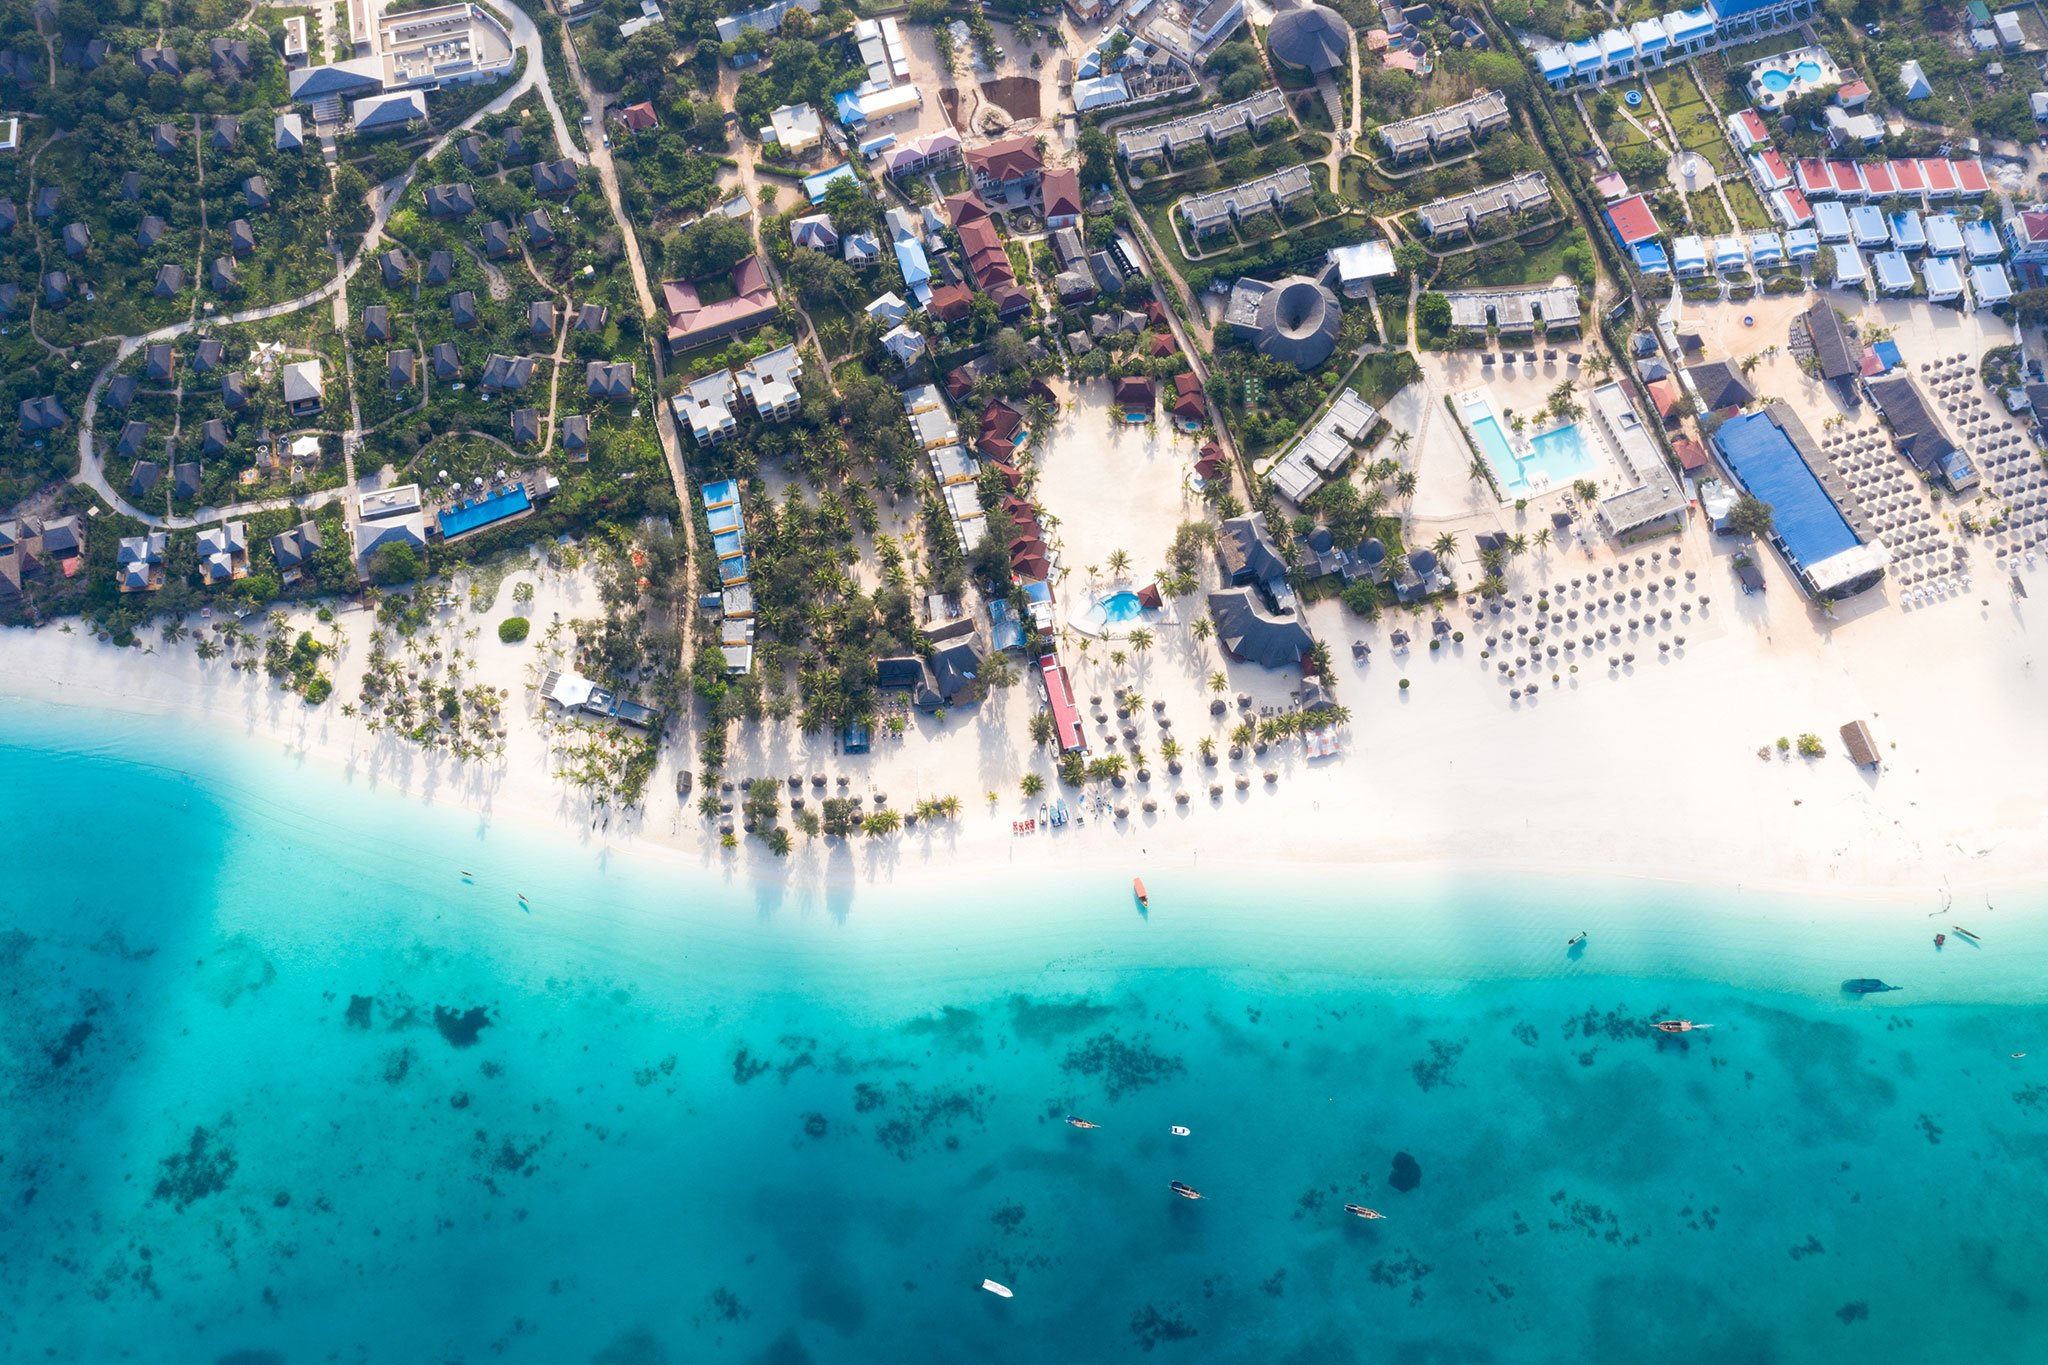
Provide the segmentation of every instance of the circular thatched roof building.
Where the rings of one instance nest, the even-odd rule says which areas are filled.
[[[1335,348],[1341,324],[1341,306],[1335,294],[1326,286],[1304,276],[1292,276],[1278,280],[1260,301],[1257,313],[1255,346],[1263,355],[1308,370],[1323,363]]]
[[[1345,20],[1334,11],[1319,5],[1307,4],[1277,13],[1268,30],[1268,44],[1274,56],[1283,63],[1318,75],[1339,68],[1346,61],[1350,30]]]

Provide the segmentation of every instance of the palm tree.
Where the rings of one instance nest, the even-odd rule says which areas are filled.
[[[1474,482],[1490,482],[1490,470],[1484,459],[1475,455],[1468,467],[1468,474]]]
[[[1031,393],[1024,402],[1024,411],[1028,424],[1035,430],[1053,414],[1053,406],[1042,393]]]
[[[1154,642],[1154,637],[1149,630],[1141,627],[1130,631],[1127,638],[1128,643],[1133,651],[1141,656],[1151,648]]]
[[[1044,781],[1041,775],[1036,773],[1028,773],[1023,776],[1020,783],[1023,794],[1027,797],[1034,797],[1040,794],[1044,786]]]
[[[1110,654],[1110,659],[1113,664],[1118,667],[1122,667],[1127,661],[1127,656],[1125,652],[1121,650],[1112,650]]]
[[[1761,357],[1754,353],[1744,357],[1739,361],[1738,366],[1744,376],[1749,376],[1759,364]]]
[[[1505,542],[1506,548],[1511,556],[1518,556],[1526,552],[1528,548],[1528,542],[1526,536],[1518,533],[1508,537]]]
[[[1228,679],[1225,673],[1219,670],[1211,673],[1208,679],[1208,684],[1211,691],[1219,694],[1228,689]]]
[[[1161,740],[1160,747],[1160,756],[1166,761],[1170,762],[1178,758],[1182,751],[1181,746],[1170,736]]]
[[[1111,552],[1107,559],[1107,565],[1113,573],[1122,573],[1127,569],[1130,563],[1130,557],[1127,552],[1118,549]]]
[[[1206,641],[1213,635],[1213,624],[1207,616],[1196,618],[1192,625],[1192,632],[1196,641]]]
[[[1257,737],[1255,724],[1251,721],[1247,720],[1238,725],[1231,733],[1230,737],[1232,744],[1240,746],[1248,746],[1255,742]]]
[[[1455,553],[1457,545],[1457,539],[1454,533],[1446,532],[1439,535],[1433,543],[1432,547],[1440,558],[1446,558],[1451,556]]]
[[[1412,442],[1412,433],[1406,429],[1401,429],[1394,432],[1391,439],[1394,447],[1397,451],[1405,452]]]
[[[957,795],[949,795],[938,800],[935,805],[939,812],[949,817],[958,816],[961,804]]]
[[[1213,758],[1216,747],[1215,739],[1209,736],[1204,736],[1197,743],[1197,749],[1204,759]]]
[[[1405,499],[1411,499],[1416,491],[1418,484],[1417,476],[1411,471],[1404,471],[1395,477],[1394,483],[1396,494]],[[1408,433],[1404,431],[1396,435],[1405,437]]]
[[[1602,351],[1596,350],[1589,354],[1586,361],[1586,367],[1594,373],[1596,377],[1605,378],[1612,372],[1614,362],[1608,354]]]
[[[1552,529],[1546,526],[1539,529],[1534,536],[1534,544],[1539,547],[1546,547],[1552,542]]]

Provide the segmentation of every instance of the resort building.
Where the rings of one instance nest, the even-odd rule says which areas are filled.
[[[1961,273],[1954,258],[1931,256],[1922,261],[1922,277],[1924,281],[1928,300],[1935,303],[1953,301],[1961,296],[1963,287]]]
[[[1279,215],[1295,204],[1313,197],[1316,188],[1307,166],[1295,165],[1227,189],[1182,199],[1177,206],[1190,229],[1198,236],[1221,230],[1254,214],[1269,212]]]
[[[1553,194],[1542,172],[1523,172],[1507,181],[1454,196],[1440,198],[1418,210],[1419,222],[1432,238],[1439,240],[1461,236],[1479,237],[1481,230],[1510,216],[1552,204]]]
[[[1620,383],[1607,383],[1591,394],[1592,411],[1635,486],[1600,501],[1599,517],[1611,535],[1617,536],[1669,521],[1681,520],[1687,505],[1686,496],[1666,464],[1660,448]]]
[[[2012,260],[2015,265],[2040,267],[2048,264],[2048,206],[2036,204],[2025,207],[2003,221],[2004,232],[2012,253]]]
[[[291,102],[311,104],[317,124],[340,123],[340,100],[400,91],[424,91],[465,85],[509,75],[515,63],[514,43],[503,21],[481,4],[465,3],[386,13],[368,0],[349,0],[346,18],[355,56],[321,65],[295,66],[289,71],[287,83]]]
[[[1965,250],[1961,225],[1954,214],[1945,212],[1928,215],[1923,222],[1924,238],[1927,250],[1938,256],[1960,256]]]
[[[1704,4],[1695,8],[1640,21],[1625,30],[1613,29],[1572,43],[1544,45],[1532,52],[1539,72],[1554,89],[1576,83],[1591,85],[1652,68],[1702,52],[1715,43],[1720,21],[1714,5]]]
[[[1267,473],[1275,488],[1298,506],[1354,457],[1353,443],[1363,439],[1380,417],[1377,411],[1348,388],[1342,390],[1313,426]]]
[[[1128,166],[1148,158],[1159,158],[1171,164],[1190,148],[1198,145],[1212,149],[1236,133],[1257,134],[1275,122],[1289,120],[1284,98],[1279,89],[1265,89],[1245,99],[1147,127],[1117,133],[1118,154]]]
[[[1880,293],[1901,294],[1910,292],[1913,286],[1913,277],[1910,265],[1904,253],[1896,250],[1879,253],[1873,257],[1872,266]]]
[[[1882,210],[1877,205],[1858,205],[1850,212],[1851,238],[1858,248],[1866,249],[1886,245],[1890,240],[1890,230]]]
[[[795,346],[789,345],[754,358],[737,372],[737,388],[764,420],[783,422],[796,414],[801,404],[801,397],[795,382],[802,374],[802,359]]]
[[[720,369],[689,384],[671,400],[672,411],[677,421],[689,430],[694,441],[700,447],[714,446],[737,432],[737,421],[730,407],[737,392],[730,372]]]
[[[1225,319],[1237,337],[1249,341],[1262,354],[1308,371],[1323,363],[1334,350],[1341,327],[1341,303],[1327,285],[1305,276],[1291,276],[1270,283],[1241,277],[1230,295]]]
[[[1315,641],[1303,623],[1293,615],[1277,616],[1267,612],[1249,587],[1209,593],[1206,606],[1219,643],[1234,660],[1257,663],[1268,668],[1299,668],[1314,647]]]
[[[1865,379],[1864,391],[1892,429],[1893,443],[1918,471],[1931,476],[1948,477],[1948,464],[1962,455],[1936,411],[1909,374],[1902,372]]]
[[[1849,210],[1840,202],[1829,200],[1814,204],[1814,219],[1815,229],[1820,240],[1829,243],[1849,240],[1852,232]]]
[[[778,32],[785,15],[793,9],[801,9],[814,16],[822,6],[822,0],[772,0],[772,2],[759,8],[719,18],[715,22],[719,42],[737,42],[747,29],[752,29],[765,36],[772,36]]]
[[[963,155],[974,188],[986,198],[1006,198],[1011,195],[1028,193],[1036,187],[1045,167],[1033,137],[1017,136],[965,151]]]
[[[1336,273],[1341,293],[1347,298],[1361,298],[1367,296],[1372,280],[1394,276],[1398,271],[1391,245],[1383,240],[1373,240],[1357,244],[1333,248],[1327,254],[1328,261]]]
[[[1775,401],[1760,412],[1729,417],[1710,438],[1740,488],[1772,506],[1776,514],[1771,542],[1808,595],[1840,598],[1860,592],[1878,583],[1891,556],[1882,544],[1854,530],[1849,519],[1869,525],[1849,488],[1789,405]]]
[[[1836,285],[1846,288],[1861,288],[1868,276],[1866,266],[1860,251],[1851,243],[1843,243],[1833,246]]]
[[[1696,235],[1689,235],[1675,239],[1672,245],[1671,260],[1674,272],[1681,277],[1696,276],[1706,273],[1709,265],[1706,246],[1702,238]]]
[[[758,259],[750,256],[735,266],[729,277],[733,296],[710,304],[702,303],[693,281],[666,281],[662,286],[663,305],[668,317],[667,343],[674,354],[767,321],[779,307]]]
[[[1345,20],[1330,8],[1310,3],[1282,11],[1275,16],[1266,33],[1267,44],[1274,59],[1285,65],[1318,76],[1341,67],[1345,62],[1351,39],[1351,29]]]
[[[1995,307],[2010,300],[2014,292],[2012,282],[2002,263],[1992,262],[1970,266],[1970,291],[1979,307]]]
[[[1502,92],[1485,90],[1463,101],[1381,126],[1378,134],[1390,155],[1397,161],[1473,144],[1511,123],[1508,99]]]

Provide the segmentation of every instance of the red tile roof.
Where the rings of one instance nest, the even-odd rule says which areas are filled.
[[[1760,116],[1753,110],[1743,110],[1738,115],[1739,121],[1753,143],[1768,143],[1768,130]]]
[[[949,221],[957,230],[964,222],[988,218],[988,210],[976,194],[968,192],[950,196],[945,199],[944,206]]]
[[[1972,159],[1953,163],[1960,191],[1964,195],[1981,196],[1988,191],[1988,183],[1980,161]]]
[[[1762,162],[1770,175],[1773,188],[1784,185],[1792,181],[1792,176],[1781,154],[1775,148],[1765,148],[1761,154]]]
[[[749,256],[735,267],[730,277],[735,296],[709,305],[702,304],[694,283],[687,281],[668,281],[663,284],[664,303],[668,318],[667,338],[673,344],[687,344],[692,337],[736,328],[775,311],[777,303],[758,258]]]
[[[620,121],[631,131],[643,131],[658,126],[659,120],[652,102],[642,102],[626,107],[620,111]]]
[[[1173,376],[1177,394],[1184,396],[1191,393],[1199,394],[1203,392],[1202,382],[1191,372],[1185,371]]]
[[[1811,220],[1813,216],[1810,204],[1798,188],[1790,188],[1782,192],[1786,204],[1791,212],[1791,226],[1799,226]]]
[[[1045,216],[1049,219],[1065,216],[1079,216],[1082,211],[1078,170],[1071,168],[1048,170],[1043,177],[1042,188]]]
[[[1870,87],[1859,78],[1839,87],[1834,96],[1835,102],[1845,107],[1850,107],[1867,100],[1870,94]]]
[[[947,322],[959,321],[968,315],[972,306],[972,293],[965,285],[945,285],[933,290],[927,310],[932,316]]]
[[[1860,165],[1861,175],[1867,192],[1874,197],[1886,197],[1898,191],[1898,184],[1890,162],[1873,162]]]
[[[1626,246],[1657,237],[1660,229],[1648,204],[1642,195],[1636,195],[1608,206],[1605,212],[1617,235]]]
[[[1864,189],[1864,181],[1860,169],[1854,161],[1835,160],[1827,163],[1830,177],[1836,192],[1840,194],[1861,194]]]
[[[1922,193],[1926,188],[1926,179],[1917,162],[1909,160],[1896,160],[1888,163],[1900,191],[1906,193]]]
[[[1115,380],[1114,399],[1119,406],[1151,408],[1154,401],[1154,388],[1151,379],[1141,376],[1126,376]]]
[[[1672,442],[1674,452],[1685,471],[1691,472],[1706,468],[1708,464],[1707,453],[1699,443],[1689,438],[1679,437]]]
[[[1172,335],[1166,332],[1153,332],[1148,348],[1150,356],[1162,358],[1173,355],[1178,348]]]
[[[965,151],[964,158],[969,169],[982,178],[1002,182],[1018,181],[1044,170],[1043,160],[1036,148],[1034,137],[1018,136],[991,143],[984,147]]]
[[[1827,193],[1832,187],[1832,179],[1826,163],[1818,158],[1806,158],[1797,162],[1795,166],[1795,177],[1799,188],[1808,193]]]
[[[984,291],[993,292],[998,285],[1014,283],[1015,276],[1006,251],[991,221],[984,218],[966,221],[957,228],[969,272]]]
[[[1647,386],[1648,393],[1660,416],[1669,418],[1674,415],[1681,401],[1681,395],[1677,384],[1668,378],[1651,381]]]

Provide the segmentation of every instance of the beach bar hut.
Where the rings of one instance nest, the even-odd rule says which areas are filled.
[[[1880,766],[1880,759],[1872,736],[1865,722],[1859,719],[1842,726],[1839,732],[1852,760],[1860,768],[1872,768]]]

